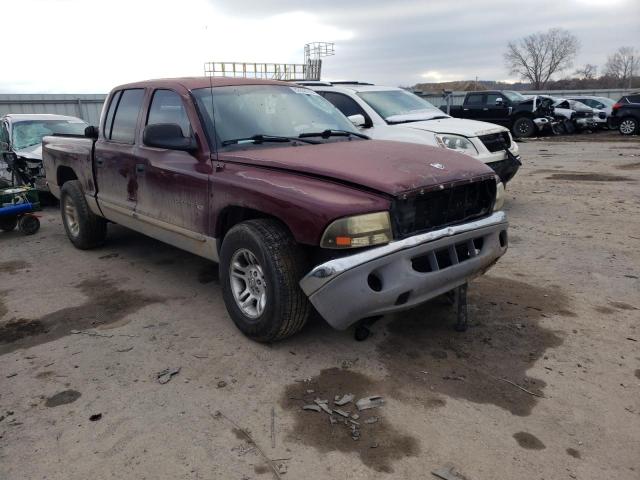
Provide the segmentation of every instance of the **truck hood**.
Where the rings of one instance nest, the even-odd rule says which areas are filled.
[[[443,134],[445,133],[461,135],[467,137],[477,137],[477,136],[508,131],[504,127],[485,122],[447,117],[449,118],[443,118],[406,123],[395,125],[396,128],[400,127],[426,131]]]
[[[34,145],[18,150],[13,151],[20,157],[26,158],[31,160],[42,161],[42,144],[41,143]]]
[[[219,153],[219,161],[239,163],[286,170],[330,179],[363,187],[394,196],[401,193],[421,188],[436,188],[441,185],[484,177],[493,175],[493,171],[481,162],[466,155],[442,148],[416,144],[389,141],[367,140],[351,140],[314,145],[275,147],[257,147],[240,151]]]

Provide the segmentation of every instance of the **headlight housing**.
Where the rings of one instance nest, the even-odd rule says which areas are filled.
[[[320,247],[331,249],[343,249],[364,247],[389,243],[392,239],[392,233],[389,212],[384,211],[342,218],[334,221],[326,228],[321,240]]]
[[[498,177],[496,177],[496,197],[493,209],[493,211],[498,211],[503,209],[505,198],[505,189],[504,184],[500,181]]]
[[[435,137],[439,146],[450,149],[473,156],[478,156],[478,151],[471,141],[467,138],[459,135],[449,134],[436,134]]]

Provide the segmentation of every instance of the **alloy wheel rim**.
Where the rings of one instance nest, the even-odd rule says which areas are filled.
[[[239,249],[233,254],[229,268],[229,280],[233,296],[237,306],[246,317],[253,319],[260,317],[266,308],[267,300],[266,282],[264,272],[257,258],[252,252],[247,249]]]
[[[623,133],[628,134],[632,133],[635,129],[635,125],[633,121],[629,120],[626,120],[621,123],[620,128],[620,129]]]
[[[68,196],[64,202],[65,222],[70,233],[73,237],[77,237],[80,229],[78,219],[77,209]]]

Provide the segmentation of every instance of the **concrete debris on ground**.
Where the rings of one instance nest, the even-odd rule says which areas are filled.
[[[469,480],[465,476],[456,471],[455,466],[448,464],[442,468],[435,470],[431,472],[434,476],[444,480]]]
[[[356,406],[359,411],[379,407],[385,404],[383,397],[375,395],[377,396],[364,397],[356,402]]]
[[[179,367],[175,368],[168,368],[156,374],[157,379],[160,384],[165,384],[169,382],[173,376],[178,374],[180,372],[181,368],[182,367]]]
[[[338,394],[334,399],[334,404],[338,406],[343,406],[353,401],[354,397],[355,398],[353,394],[347,394],[341,397]]]
[[[302,408],[303,410],[319,412],[321,411],[321,409],[318,405],[314,404],[307,404],[309,405],[304,405]]]

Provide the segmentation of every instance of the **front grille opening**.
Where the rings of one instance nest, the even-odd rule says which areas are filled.
[[[435,254],[438,264],[439,268],[442,269],[446,268],[452,265],[452,260],[448,249],[442,249],[444,250],[439,250],[435,252]]]
[[[480,254],[484,243],[483,237],[477,237],[479,238],[469,239],[451,246],[424,254],[411,259],[413,270],[420,273],[428,273],[437,271],[468,260]],[[505,233],[505,242],[506,240],[506,231],[502,231]]]
[[[496,194],[496,180],[492,177],[487,179],[423,193],[417,193],[406,198],[395,200],[392,209],[394,224],[394,231],[396,238],[402,238],[448,226],[462,223],[489,215],[492,209]]]
[[[380,292],[382,290],[383,286],[381,278],[377,274],[372,272],[368,275],[367,280],[369,286],[372,290],[376,292]]]
[[[482,142],[489,151],[490,152],[497,152],[505,149],[511,147],[511,140],[508,132],[502,132],[498,133],[485,135],[479,137]]]
[[[507,232],[506,230],[502,230],[499,235],[499,239],[500,245],[503,249],[504,248],[506,247],[508,243],[508,239]]]
[[[402,305],[406,303],[409,299],[411,292],[410,290],[399,295],[396,300],[395,305]]]

